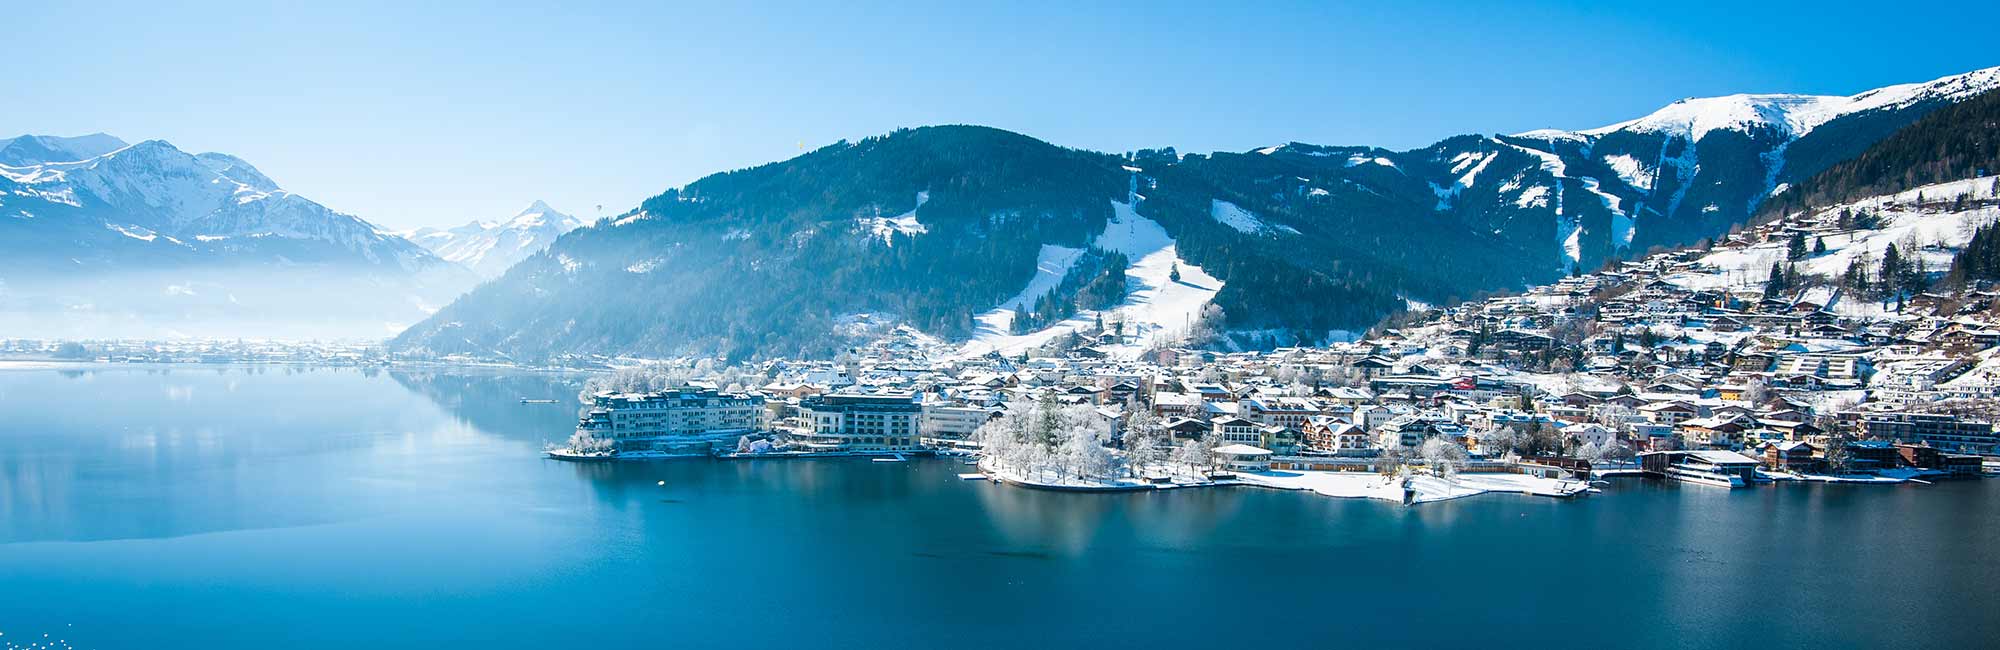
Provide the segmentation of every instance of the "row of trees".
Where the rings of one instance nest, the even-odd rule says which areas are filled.
[[[1932,283],[1932,271],[1920,254],[1922,247],[1912,235],[1899,244],[1888,244],[1878,265],[1866,250],[1859,251],[1837,282],[1840,287],[1857,295],[1882,299],[1906,297],[1929,289]],[[1797,267],[1796,258],[1785,261],[1774,262],[1767,276],[1764,291],[1766,297],[1782,296],[1793,290],[1832,283],[1830,278],[1818,278],[1802,274]]]
[[[608,373],[596,374],[586,379],[578,395],[579,401],[590,404],[593,394],[604,391],[625,392],[652,392],[679,388],[695,381],[710,382],[723,389],[742,388],[763,384],[767,377],[760,371],[740,365],[722,363],[712,359],[705,358],[691,361],[656,362],[618,369]]]
[[[1032,480],[1061,482],[1099,480],[1115,476],[1119,461],[1110,448],[1110,423],[1086,405],[1061,405],[1051,393],[1023,408],[1012,409],[981,427],[976,433],[988,461],[997,471]]]

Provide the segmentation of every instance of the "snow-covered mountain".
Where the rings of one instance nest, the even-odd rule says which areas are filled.
[[[26,135],[14,138],[0,139],[0,165],[23,166],[51,162],[76,161],[91,158],[124,148],[129,145],[118,138],[102,133],[82,136],[68,137]]]
[[[392,344],[407,350],[536,358],[565,354],[787,354],[851,348],[842,325],[858,318],[893,321],[964,345],[963,353],[1011,353],[1107,323],[1126,327],[1114,345],[1139,348],[1199,331],[1263,332],[1262,339],[1311,342],[1365,328],[1410,302],[1443,303],[1544,282],[1613,258],[1716,236],[1766,210],[1767,199],[1859,154],[1926,116],[2000,86],[2000,67],[1841,97],[1755,94],[1681,101],[1643,117],[1595,129],[1457,136],[1411,151],[1295,143],[1239,152],[1181,155],[1170,148],[1111,155],[1065,149],[1021,135],[977,126],[922,127],[828,146],[786,161],[712,176],[662,193],[621,216],[566,236],[398,337]]]
[[[223,153],[187,153],[162,140],[151,140],[128,146],[108,135],[74,137],[24,136],[5,140],[0,171],[0,325],[64,336],[231,333],[232,313],[255,317],[266,330],[242,335],[281,335],[270,329],[274,318],[306,325],[281,331],[310,335],[375,335],[428,314],[426,307],[447,301],[472,282],[470,274],[407,240],[285,190],[246,161]],[[56,323],[36,316],[53,310],[65,316]],[[201,322],[193,331],[175,324]],[[200,305],[206,295],[217,302]]]
[[[484,278],[496,277],[519,261],[544,249],[559,236],[587,224],[584,220],[556,211],[540,200],[504,222],[477,221],[450,229],[422,228],[407,234],[407,238],[448,261],[465,266]]]
[[[1716,129],[1746,132],[1758,129],[1775,129],[1796,138],[1803,137],[1818,127],[1839,118],[1868,111],[1906,108],[1930,101],[1957,101],[1966,99],[2000,85],[2000,66],[1946,77],[1924,83],[1901,84],[1871,90],[1851,96],[1835,96],[1788,94],[1740,94],[1717,97],[1683,99],[1644,117],[1577,133],[1587,136],[1602,136],[1618,132],[1661,133],[1697,141]]]
[[[2000,68],[1989,68],[1926,82],[1889,86],[1849,96],[1746,94],[1681,100],[1642,117],[1602,127],[1579,130],[1544,129],[1509,135],[1454,137],[1417,151],[1397,152],[1357,147],[1324,147],[1296,143],[1254,151],[1269,157],[1323,161],[1318,168],[1380,195],[1408,194],[1411,188],[1428,188],[1428,192],[1408,199],[1432,201],[1437,212],[1526,248],[1555,269],[1591,268],[1606,258],[1634,253],[1654,246],[1684,244],[1718,234],[1756,214],[1767,198],[1863,150],[1932,111],[2000,87]]]
[[[1919,83],[1894,85],[1849,96],[1746,94],[1680,100],[1644,117],[1597,128],[1573,131],[1547,129],[1491,138],[1491,145],[1515,148],[1534,157],[1538,170],[1485,175],[1501,184],[1498,199],[1518,205],[1543,201],[1555,215],[1563,262],[1591,264],[1608,255],[1655,245],[1685,243],[1721,231],[1754,215],[1764,200],[1850,156],[1933,110],[2000,87],[2000,68],[1990,68]],[[1538,176],[1553,183],[1535,183]]]

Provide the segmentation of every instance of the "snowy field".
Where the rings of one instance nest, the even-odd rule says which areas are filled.
[[[1881,228],[1831,233],[1814,238],[1825,243],[1828,252],[1810,255],[1797,265],[1801,274],[1838,280],[1857,260],[1878,266],[1888,247],[1894,244],[1905,257],[1909,243],[1914,241],[1926,269],[1938,272],[1948,269],[1955,254],[1969,242],[1976,228],[2000,221],[2000,209],[1981,207],[1958,211],[1914,207],[1920,194],[1928,201],[1946,200],[1969,193],[1977,197],[1990,197],[2000,177],[1987,177],[1930,185],[1888,196],[1875,197],[1822,210],[1815,216],[1827,220],[1843,209],[1868,210],[1881,217]],[[1718,250],[1697,260],[1703,270],[1666,276],[1667,282],[1690,289],[1762,288],[1773,266],[1787,259],[1786,242],[1779,241],[1734,249]],[[1844,315],[1879,315],[1882,305],[1838,300],[1828,308]]]
[[[1416,492],[1414,503],[1434,502],[1493,492],[1516,493],[1543,496],[1571,496],[1589,489],[1586,483],[1574,480],[1546,479],[1520,474],[1498,473],[1467,473],[1450,480],[1431,476],[1413,476],[1409,484]],[[1325,496],[1341,498],[1370,498],[1402,502],[1404,491],[1400,480],[1372,473],[1275,470],[1269,472],[1238,475],[1240,482],[1264,487],[1309,491]]]

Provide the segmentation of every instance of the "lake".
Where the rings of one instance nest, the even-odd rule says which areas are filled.
[[[82,366],[0,370],[0,648],[63,638],[72,648],[805,647],[1187,648],[1281,646],[1730,648],[1735,647],[1989,647],[2000,635],[2000,482],[1985,479],[1898,486],[1780,485],[1733,491],[1622,478],[1601,494],[1573,501],[1495,494],[1413,507],[1242,487],[1119,495],[1048,493],[955,479],[956,462],[871,463],[865,460],[676,461],[583,465],[540,459],[540,444],[569,435],[582,376],[456,370],[381,370],[214,366]],[[561,404],[518,404],[519,398],[559,398]]]

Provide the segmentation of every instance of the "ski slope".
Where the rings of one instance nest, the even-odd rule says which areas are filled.
[[[1126,202],[1112,201],[1113,216],[1092,242],[1094,246],[1128,256],[1126,300],[1106,311],[1080,311],[1076,316],[1036,331],[1015,335],[1010,333],[1015,306],[1031,306],[1032,300],[1062,282],[1082,250],[1044,244],[1037,261],[1037,272],[1022,292],[975,318],[979,324],[973,337],[955,355],[963,359],[993,352],[1013,356],[1074,332],[1091,331],[1100,314],[1108,325],[1115,320],[1125,324],[1123,340],[1108,347],[1115,356],[1133,359],[1157,341],[1183,339],[1201,311],[1225,283],[1180,257],[1174,239],[1157,223],[1136,213],[1136,193]],[[1181,278],[1177,282],[1171,276],[1177,266]]]

